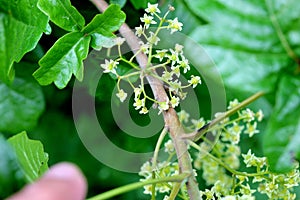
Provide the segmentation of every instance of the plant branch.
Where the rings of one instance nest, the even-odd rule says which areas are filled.
[[[189,139],[195,141],[199,140],[207,131],[219,123],[226,118],[232,115],[238,111],[254,101],[260,97],[264,95],[264,93],[262,92],[258,92],[245,100],[239,104],[235,107],[219,116],[210,122],[205,125],[201,128],[195,132],[181,136],[185,139]]]
[[[169,134],[174,144],[177,156],[180,169],[180,173],[188,173],[192,175],[188,177],[186,185],[190,199],[200,199],[200,194],[197,181],[193,174],[193,170],[187,144],[186,144],[184,139],[181,137],[186,134],[179,120],[176,112],[173,108],[169,108],[168,110],[163,112],[165,126],[169,128]],[[146,79],[147,79],[154,95],[155,99],[159,102],[165,102],[168,100],[168,96],[165,90],[161,81],[153,76],[146,75]],[[121,34],[125,39],[134,54],[140,49],[139,40],[127,24],[123,24],[119,30]],[[142,53],[138,53],[136,56],[136,59],[142,70],[146,71],[148,66],[148,56]],[[90,0],[101,12],[104,12],[108,5],[104,0]],[[157,74],[154,68],[152,72],[155,76]]]
[[[164,138],[166,135],[168,131],[168,128],[166,127],[164,127],[163,131],[162,131],[156,144],[156,145],[152,161],[152,166],[154,171],[155,170],[157,166],[156,167],[157,163],[158,153],[159,153],[160,147],[162,143]]]
[[[116,196],[142,187],[147,185],[159,183],[170,182],[181,182],[183,181],[191,175],[183,172],[182,174],[176,175],[169,177],[160,178],[156,179],[149,179],[145,181],[139,182],[134,183],[119,187],[109,191],[103,193],[96,196],[92,197],[86,200],[102,200],[111,198]]]

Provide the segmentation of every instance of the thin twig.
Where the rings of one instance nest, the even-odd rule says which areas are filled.
[[[254,101],[263,95],[265,94],[262,92],[258,92],[245,100],[239,104],[235,107],[219,116],[195,132],[188,134],[185,135],[181,138],[188,139],[195,141],[199,140],[202,135],[203,135],[210,129],[222,121],[226,118],[232,115],[238,111]]]
[[[182,174],[169,177],[160,178],[154,179],[148,179],[148,180],[135,183],[133,183],[123,186],[114,189],[103,193],[96,196],[92,197],[86,200],[102,200],[111,198],[130,191],[133,190],[140,188],[146,185],[150,185],[154,183],[174,182],[181,182],[185,180],[186,178],[190,176],[190,174],[182,173]]]
[[[179,120],[176,112],[173,108],[169,108],[168,110],[163,112],[165,126],[169,128],[169,134],[174,144],[178,160],[179,167],[180,169],[180,173],[189,173],[192,175],[188,177],[186,184],[188,192],[190,199],[196,200],[200,198],[200,194],[197,181],[193,174],[193,170],[187,144],[186,144],[184,139],[181,137],[186,134]],[[165,102],[168,100],[168,96],[165,90],[161,81],[153,76],[146,75],[146,79],[147,79],[156,100],[160,102]],[[121,35],[125,38],[127,43],[131,49],[134,54],[140,49],[139,40],[135,35],[127,24],[123,24],[119,30]],[[148,56],[142,53],[138,53],[136,56],[136,59],[142,70],[146,70],[148,61]],[[104,0],[90,0],[101,12],[104,12],[108,5]],[[157,74],[155,70],[153,70],[153,75]]]

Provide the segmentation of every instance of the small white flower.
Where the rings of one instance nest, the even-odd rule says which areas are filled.
[[[185,73],[190,70],[189,61],[184,57],[183,56],[181,61],[179,61],[180,68],[181,67],[182,67],[184,72]]]
[[[134,88],[135,99],[139,97],[139,96],[142,92],[141,86],[137,87],[139,88]]]
[[[192,79],[187,81],[193,86],[194,89],[198,84],[201,84],[201,80],[199,76],[196,76],[192,75],[191,78]]]
[[[168,30],[169,29],[171,29],[171,34],[172,34],[177,31],[181,31],[182,29],[183,24],[180,22],[179,22],[177,17],[173,20],[169,20]]]
[[[163,200],[169,200],[169,196],[165,195],[167,196],[164,196]]]
[[[243,124],[241,127],[238,123],[234,122],[233,121],[233,126],[229,128],[228,127],[228,131],[234,134],[237,134],[235,135],[241,134],[241,133],[244,128]]]
[[[180,66],[178,65],[174,66],[171,66],[172,73],[176,75],[178,78],[180,75]]]
[[[179,120],[182,122],[187,123],[188,121],[190,116],[189,113],[188,114],[185,110],[181,110],[181,111],[177,113],[178,115]]]
[[[168,140],[164,145],[165,149],[165,152],[168,152],[170,154],[174,152],[175,151],[174,146],[172,140]]]
[[[253,166],[254,161],[255,163],[255,158],[254,153],[253,155],[250,148],[247,153],[248,154],[242,154],[243,160],[244,158],[244,163],[245,163],[247,167],[249,167]]]
[[[158,8],[158,4],[152,4],[148,3],[148,6],[145,10],[146,12],[151,14],[152,15],[155,13],[160,13],[160,10]]]
[[[245,122],[250,122],[254,120],[255,115],[253,111],[248,108],[247,109],[242,111],[242,117],[243,117]]]
[[[144,16],[140,18],[141,20],[141,21],[145,23],[145,28],[148,29],[151,24],[156,24],[156,23],[153,19],[153,17],[146,14],[144,14]]]
[[[181,87],[181,82],[178,81],[178,80],[174,80],[176,81],[170,82],[170,91],[174,92],[173,91],[176,93],[178,93],[178,92]]]
[[[170,102],[172,107],[174,108],[178,106],[179,105],[179,101],[180,101],[179,97],[172,96]]]
[[[156,50],[156,55],[155,53],[154,57],[159,59],[160,61],[161,62],[165,56],[167,51],[169,50],[164,49],[162,50]]]
[[[148,161],[144,163],[141,167],[139,174],[141,176],[147,177],[152,174],[153,169],[151,163]]]
[[[151,184],[144,186],[144,192],[142,193],[152,195],[152,189],[153,185]],[[156,194],[156,191],[155,192]]]
[[[165,101],[167,102],[159,102],[158,105],[159,113],[157,114],[159,114],[163,111],[165,111],[169,109],[169,100]]]
[[[148,39],[148,42],[151,44],[157,45],[157,44],[160,40],[160,38],[156,36],[153,32],[150,32],[150,35]]]
[[[262,121],[262,120],[264,116],[264,115],[261,109],[254,115],[258,118],[257,119],[259,122]]]
[[[135,27],[136,33],[135,31],[135,35],[139,36],[137,37],[141,37],[141,36],[144,32],[143,27],[140,25],[139,27]]]
[[[199,130],[201,128],[205,125],[205,122],[203,118],[201,118],[197,120],[193,119],[191,121],[195,128],[195,130]]]
[[[148,109],[145,107],[143,107],[140,111],[139,113],[142,114],[147,114],[148,113]]]
[[[100,65],[104,70],[103,72],[106,73],[110,73],[110,72],[114,74],[116,74],[116,69],[115,71],[116,66],[120,63],[111,59],[109,60],[105,59],[105,63]]]
[[[249,134],[249,137],[251,137],[255,134],[259,133],[259,130],[255,129],[257,128],[257,124],[255,121],[253,124],[249,123],[246,124],[247,127],[244,133],[247,134]]]
[[[170,54],[167,54],[166,57],[172,62],[171,64],[173,67],[174,64],[179,62],[180,61],[178,56],[178,52],[177,52],[172,49],[170,49],[171,56]]]
[[[181,45],[176,43],[175,46],[175,51],[180,54],[180,52],[181,54],[184,47]]]
[[[121,102],[125,102],[124,101],[127,97],[127,92],[126,94],[122,88],[120,91],[119,89],[119,91],[116,95],[120,100]]]
[[[173,78],[173,73],[172,72],[164,71],[162,74],[162,78],[166,81],[172,80]]]
[[[141,41],[139,42],[141,50],[144,54],[148,54],[149,52],[149,47],[150,47],[148,43],[145,44]]]
[[[125,38],[118,37],[114,39],[116,44],[119,46],[120,46],[125,42]]]
[[[135,110],[137,110],[141,108],[142,107],[144,107],[145,101],[145,99],[141,99],[143,100],[136,98],[135,97],[135,101],[133,105],[135,108]]]
[[[233,99],[235,100],[229,102],[229,106],[227,107],[228,109],[229,110],[237,106],[238,104],[239,106],[239,103],[237,99]]]

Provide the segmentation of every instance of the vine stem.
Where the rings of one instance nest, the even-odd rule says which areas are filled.
[[[209,131],[209,129],[213,127],[222,121],[226,118],[234,114],[239,110],[243,108],[257,99],[264,95],[264,92],[258,92],[245,100],[230,110],[229,110],[208,123],[198,130],[192,133],[181,136],[185,139],[189,139],[195,141],[199,140],[203,134],[204,134]]]
[[[176,112],[174,108],[169,108],[168,110],[163,112],[165,126],[169,128],[169,134],[174,144],[177,156],[180,172],[181,173],[187,173],[191,175],[187,179],[186,185],[190,199],[195,200],[200,199],[200,193],[196,179],[193,173],[192,162],[188,150],[188,146],[186,141],[181,137],[186,134],[179,120]],[[159,102],[165,102],[168,100],[168,96],[165,90],[161,81],[153,76],[146,75],[146,79],[147,79],[154,95],[155,99]],[[129,26],[125,22],[119,29],[120,34],[125,38],[127,43],[134,54],[140,49],[139,40]],[[148,56],[142,53],[138,53],[136,56],[136,60],[140,66],[141,70],[147,70],[148,64]],[[103,13],[109,5],[103,0],[89,0]],[[152,73],[155,75],[157,75],[156,71],[153,68]]]
[[[145,181],[139,182],[134,183],[119,187],[114,189],[95,196],[88,199],[86,200],[102,200],[111,198],[116,196],[142,187],[147,185],[159,183],[170,182],[181,182],[183,181],[190,176],[190,174],[184,173],[181,174],[168,177],[153,179],[149,179]]]

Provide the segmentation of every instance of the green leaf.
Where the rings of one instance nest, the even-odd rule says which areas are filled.
[[[22,132],[10,138],[8,141],[14,149],[16,153],[19,162],[24,172],[27,181],[32,182],[40,177],[44,172],[48,170],[48,164],[47,166],[48,158],[48,154],[44,152],[43,146],[41,142],[36,140],[32,140],[28,138],[26,132]]]
[[[126,16],[124,12],[122,12],[119,5],[110,5],[103,14],[99,14],[95,16],[91,22],[83,29],[83,32],[92,36],[91,45],[91,47],[95,49],[95,50],[99,50],[103,47],[109,48],[113,46],[114,46],[115,42],[114,40],[115,34],[114,36],[113,32],[117,31],[120,27],[125,21]]]
[[[96,15],[93,19],[83,30],[84,33],[88,34],[92,34],[92,37],[94,37],[93,34],[96,33],[100,34],[104,36],[111,37],[113,36],[113,32],[118,30],[120,27],[125,21],[126,16],[124,12],[122,11],[121,10],[119,5],[110,5],[105,11],[104,13]]]
[[[70,0],[50,0],[52,1],[46,0],[39,0],[38,2],[38,6],[43,12],[49,16],[51,21],[58,26],[63,29],[67,31],[79,31],[83,28],[85,24],[85,20],[83,16],[78,12],[76,8],[72,6]]]
[[[0,80],[5,83],[12,83],[14,76],[13,62],[19,62],[26,52],[28,52],[33,49],[37,44],[42,35],[42,33],[47,31],[48,17],[37,8],[37,0],[22,0],[16,1],[4,0],[0,0],[0,66]]]
[[[77,79],[82,80],[83,76],[83,60],[88,56],[89,45],[91,37],[79,32],[73,32],[67,34],[58,40],[39,62],[40,68],[35,71],[33,75],[41,85],[46,85],[51,84],[53,81],[57,87],[61,89],[67,85],[71,78],[73,73]]]
[[[284,34],[283,37],[289,42],[288,36],[293,33],[289,27],[297,27],[298,31],[300,27],[300,18],[291,17],[296,14],[293,12],[286,12],[281,16],[281,7],[273,13],[268,9],[264,1],[255,0],[251,1],[236,0],[220,1],[201,0],[201,1],[186,0],[187,4],[198,16],[207,20],[209,24],[198,28],[191,34],[193,38],[202,45],[215,62],[223,77],[226,86],[232,90],[242,93],[254,93],[260,90],[271,91],[275,90],[279,72],[285,68],[294,69],[298,64],[291,59],[278,35],[280,31],[274,27],[274,15],[278,19],[287,18],[289,22],[279,25]],[[299,7],[299,3],[294,0],[285,3],[288,8],[295,7]],[[300,40],[296,43],[292,44],[299,49]]]
[[[15,133],[24,130],[28,130],[33,128],[37,123],[39,117],[43,111],[45,105],[43,95],[41,88],[37,83],[32,81],[32,77],[16,77],[13,83],[9,86],[5,84],[0,82],[0,114],[1,118],[0,123],[0,131],[5,132]],[[27,65],[21,62],[18,66],[26,69]]]
[[[94,49],[99,51],[103,48],[102,47],[106,48],[110,48],[116,45],[115,39],[114,38],[116,37],[108,37],[98,33],[93,33],[92,36],[92,38],[90,46]]]
[[[1,159],[0,166],[0,199],[4,199],[5,198],[17,190],[21,188],[20,187],[24,182],[22,179],[24,178],[21,170],[17,161],[17,158],[14,152],[14,151],[10,145],[5,139],[1,133],[0,134],[0,155]]]
[[[281,80],[279,85],[278,92],[276,96],[276,100],[275,107],[272,114],[266,130],[264,141],[264,150],[265,154],[268,158],[269,163],[272,169],[278,172],[287,172],[293,168],[293,163],[295,158],[300,159],[300,112],[299,114],[300,106],[300,81],[299,77],[285,76]]]
[[[147,7],[147,3],[151,3],[152,4],[157,3],[157,0],[130,0],[130,1],[135,8],[136,9],[141,9],[141,8],[143,9]]]
[[[127,0],[110,0],[110,4],[117,4],[121,7],[122,7],[126,4]]]

